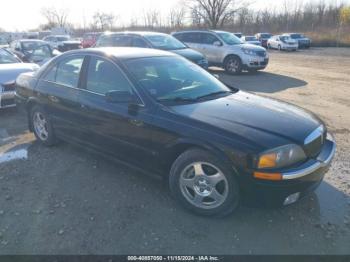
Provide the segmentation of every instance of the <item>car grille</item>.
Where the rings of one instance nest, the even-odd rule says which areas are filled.
[[[327,131],[323,131],[325,132],[319,134],[315,139],[308,143],[304,145],[304,150],[307,156],[313,158],[314,158],[317,156],[318,156],[322,149],[322,147],[325,141],[325,139],[327,135]]]
[[[0,108],[3,107],[7,107],[15,105],[15,99],[4,99],[0,101]]]
[[[11,92],[15,91],[15,83],[11,83],[9,84],[2,84],[2,91],[5,92]]]
[[[256,51],[256,54],[261,57],[265,57],[266,55],[266,51]]]

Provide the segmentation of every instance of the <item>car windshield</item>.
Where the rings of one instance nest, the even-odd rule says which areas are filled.
[[[297,39],[305,37],[301,34],[291,34],[291,38],[293,39]]]
[[[272,37],[272,35],[270,34],[261,34],[261,38],[266,39],[268,39]]]
[[[35,61],[39,61],[43,60],[47,58],[51,58],[52,56],[52,51],[49,45],[41,42],[22,42],[22,47],[25,53],[30,56],[31,60]]]
[[[282,36],[280,37],[281,41],[285,41],[290,40],[292,39],[288,36]]]
[[[20,62],[19,59],[17,59],[14,55],[7,51],[3,49],[0,49],[0,64],[5,64],[18,63]]]
[[[219,32],[217,33],[219,36],[226,44],[231,45],[235,45],[242,44],[242,42],[238,37],[231,33],[225,32]]]
[[[181,103],[196,103],[206,99],[213,99],[231,94],[232,90],[227,87],[212,75],[198,66],[181,57],[154,57],[150,58],[143,58],[130,60],[126,62],[126,66],[138,83],[155,99],[160,102]]]
[[[169,35],[145,35],[144,37],[148,40],[150,41],[154,48],[160,49],[163,50],[174,50],[183,49],[187,48],[184,44],[175,38]]]
[[[258,41],[256,37],[252,36],[246,36],[245,39],[247,41]]]
[[[57,41],[61,41],[59,42],[66,41],[67,41],[71,38],[64,36],[59,36],[61,37],[57,37]]]

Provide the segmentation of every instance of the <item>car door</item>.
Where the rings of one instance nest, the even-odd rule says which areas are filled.
[[[79,106],[77,98],[80,82],[80,75],[84,60],[84,56],[69,56],[58,61],[45,71],[43,75],[38,82],[35,92],[37,97],[42,101],[46,111],[52,119],[52,121],[55,131],[61,135],[73,139],[79,139],[80,135],[78,126],[77,125],[77,121]]]
[[[151,109],[145,106],[136,90],[118,65],[109,59],[95,56],[90,56],[89,61],[84,80],[84,88],[80,91],[78,99],[80,106],[80,113],[79,124],[84,131],[86,141],[92,146],[107,153],[115,156],[124,161],[140,166],[145,166],[152,167],[154,163],[153,158],[155,154],[150,150],[151,142],[151,130],[152,114]],[[108,101],[106,94],[113,91],[126,92],[135,99],[133,103],[125,102],[114,102]]]
[[[222,61],[222,48],[223,44],[221,40],[216,36],[214,34],[208,33],[200,33],[201,37],[200,36],[201,42],[201,52],[206,55],[207,58],[210,63],[221,63]],[[220,43],[221,46],[215,45],[216,43]]]

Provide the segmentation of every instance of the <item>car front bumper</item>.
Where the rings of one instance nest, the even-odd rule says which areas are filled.
[[[255,70],[265,69],[267,66],[269,62],[269,58],[267,57],[252,56],[244,61],[243,65],[243,69],[247,70],[250,69],[257,69]]]
[[[244,198],[246,202],[251,203],[274,207],[282,206],[294,203],[316,189],[322,181],[330,166],[336,150],[336,145],[333,139],[327,139],[324,144],[320,153],[316,159],[312,159],[301,165],[295,168],[287,170],[282,170],[282,181],[271,181],[255,179],[251,174],[242,179],[243,186],[242,186]],[[290,197],[295,198],[290,202]]]

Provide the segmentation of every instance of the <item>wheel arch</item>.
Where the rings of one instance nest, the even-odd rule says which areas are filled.
[[[165,172],[164,173],[167,177],[173,164],[178,157],[185,152],[192,149],[200,149],[208,152],[212,154],[217,158],[222,161],[227,165],[235,172],[237,172],[233,165],[235,164],[233,162],[226,153],[217,146],[211,143],[190,139],[179,139],[167,145],[166,148],[165,153],[163,157],[164,167]]]

